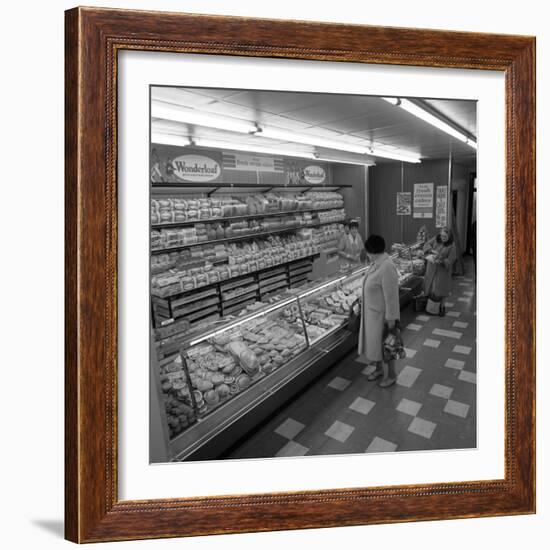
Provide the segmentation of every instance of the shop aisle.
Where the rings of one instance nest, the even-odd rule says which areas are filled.
[[[402,312],[402,325],[407,357],[397,363],[398,380],[395,385],[386,389],[379,388],[375,382],[369,382],[364,372],[366,365],[361,363],[355,352],[347,356],[249,437],[245,442],[232,450],[226,458],[253,458],[397,451],[470,448],[476,446],[476,351],[475,282],[470,269],[465,276],[455,278],[453,291],[447,300],[447,312],[444,318],[415,313],[409,305]]]

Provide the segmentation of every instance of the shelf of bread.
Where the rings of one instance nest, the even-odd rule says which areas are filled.
[[[193,242],[189,242],[184,233],[172,230],[178,232],[167,238],[167,233],[159,236],[153,233],[151,253],[155,255],[175,251],[179,251],[200,246],[214,245],[218,245],[241,240],[247,240],[252,238],[267,237],[271,235],[277,235],[291,233],[300,228],[318,228],[324,225],[331,225],[344,220],[345,216],[343,215],[337,219],[323,222],[301,223],[293,223],[284,228],[274,229],[268,229],[264,227],[257,231],[246,231],[241,234],[228,237],[200,240]],[[169,246],[162,246],[162,242],[168,242],[173,243]]]
[[[253,192],[237,195],[230,193],[213,197],[201,196],[160,196],[151,199],[151,224],[155,226],[187,224],[192,224],[200,221],[205,222],[220,222],[230,220],[245,220],[251,218],[264,216],[269,217],[276,217],[300,213],[309,213],[344,208],[344,201],[342,195],[333,191],[326,192],[286,193],[261,193]]]
[[[235,279],[247,274],[266,270],[272,267],[283,265],[294,260],[313,256],[319,253],[319,248],[310,233],[298,234],[284,237],[274,236],[267,239],[249,242],[242,244],[232,243],[227,263],[216,265],[206,261],[201,267],[195,266],[187,270],[185,264],[181,264],[163,273],[153,275],[151,281],[151,295],[163,298],[178,295],[230,279]]]

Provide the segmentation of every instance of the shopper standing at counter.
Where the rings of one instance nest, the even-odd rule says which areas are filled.
[[[347,260],[348,262],[357,263],[361,260],[361,254],[363,250],[362,238],[358,231],[358,223],[352,220],[349,224],[349,231],[346,235],[345,229],[338,246],[338,253],[342,261],[343,260]]]
[[[361,323],[359,334],[359,340],[358,353],[365,356],[368,361],[376,364],[376,369],[367,378],[371,381],[383,376],[378,386],[388,387],[395,383],[396,377],[394,360],[383,362],[383,337],[386,329],[394,330],[397,322],[400,318],[399,290],[397,269],[389,256],[385,251],[385,242],[382,236],[372,234],[365,243],[365,250],[372,264],[365,276],[363,283]]]
[[[426,296],[432,296],[439,300],[442,300],[449,295],[452,290],[452,278],[453,266],[456,259],[456,248],[451,231],[447,228],[442,228],[439,234],[435,237],[429,240],[424,246],[424,251],[427,262],[424,284],[424,292]]]

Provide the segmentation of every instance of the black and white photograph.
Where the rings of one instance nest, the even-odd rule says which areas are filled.
[[[477,104],[475,100],[151,85],[150,90],[150,243],[142,243],[150,252],[150,395],[149,454],[151,463],[272,458],[471,449],[477,448],[476,275]]]

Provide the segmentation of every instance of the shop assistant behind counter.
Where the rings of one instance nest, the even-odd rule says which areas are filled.
[[[358,223],[352,220],[349,224],[349,233],[344,232],[344,233],[340,239],[338,246],[338,254],[342,260],[346,260],[355,263],[359,263],[364,256],[364,247],[362,238],[358,231]]]

